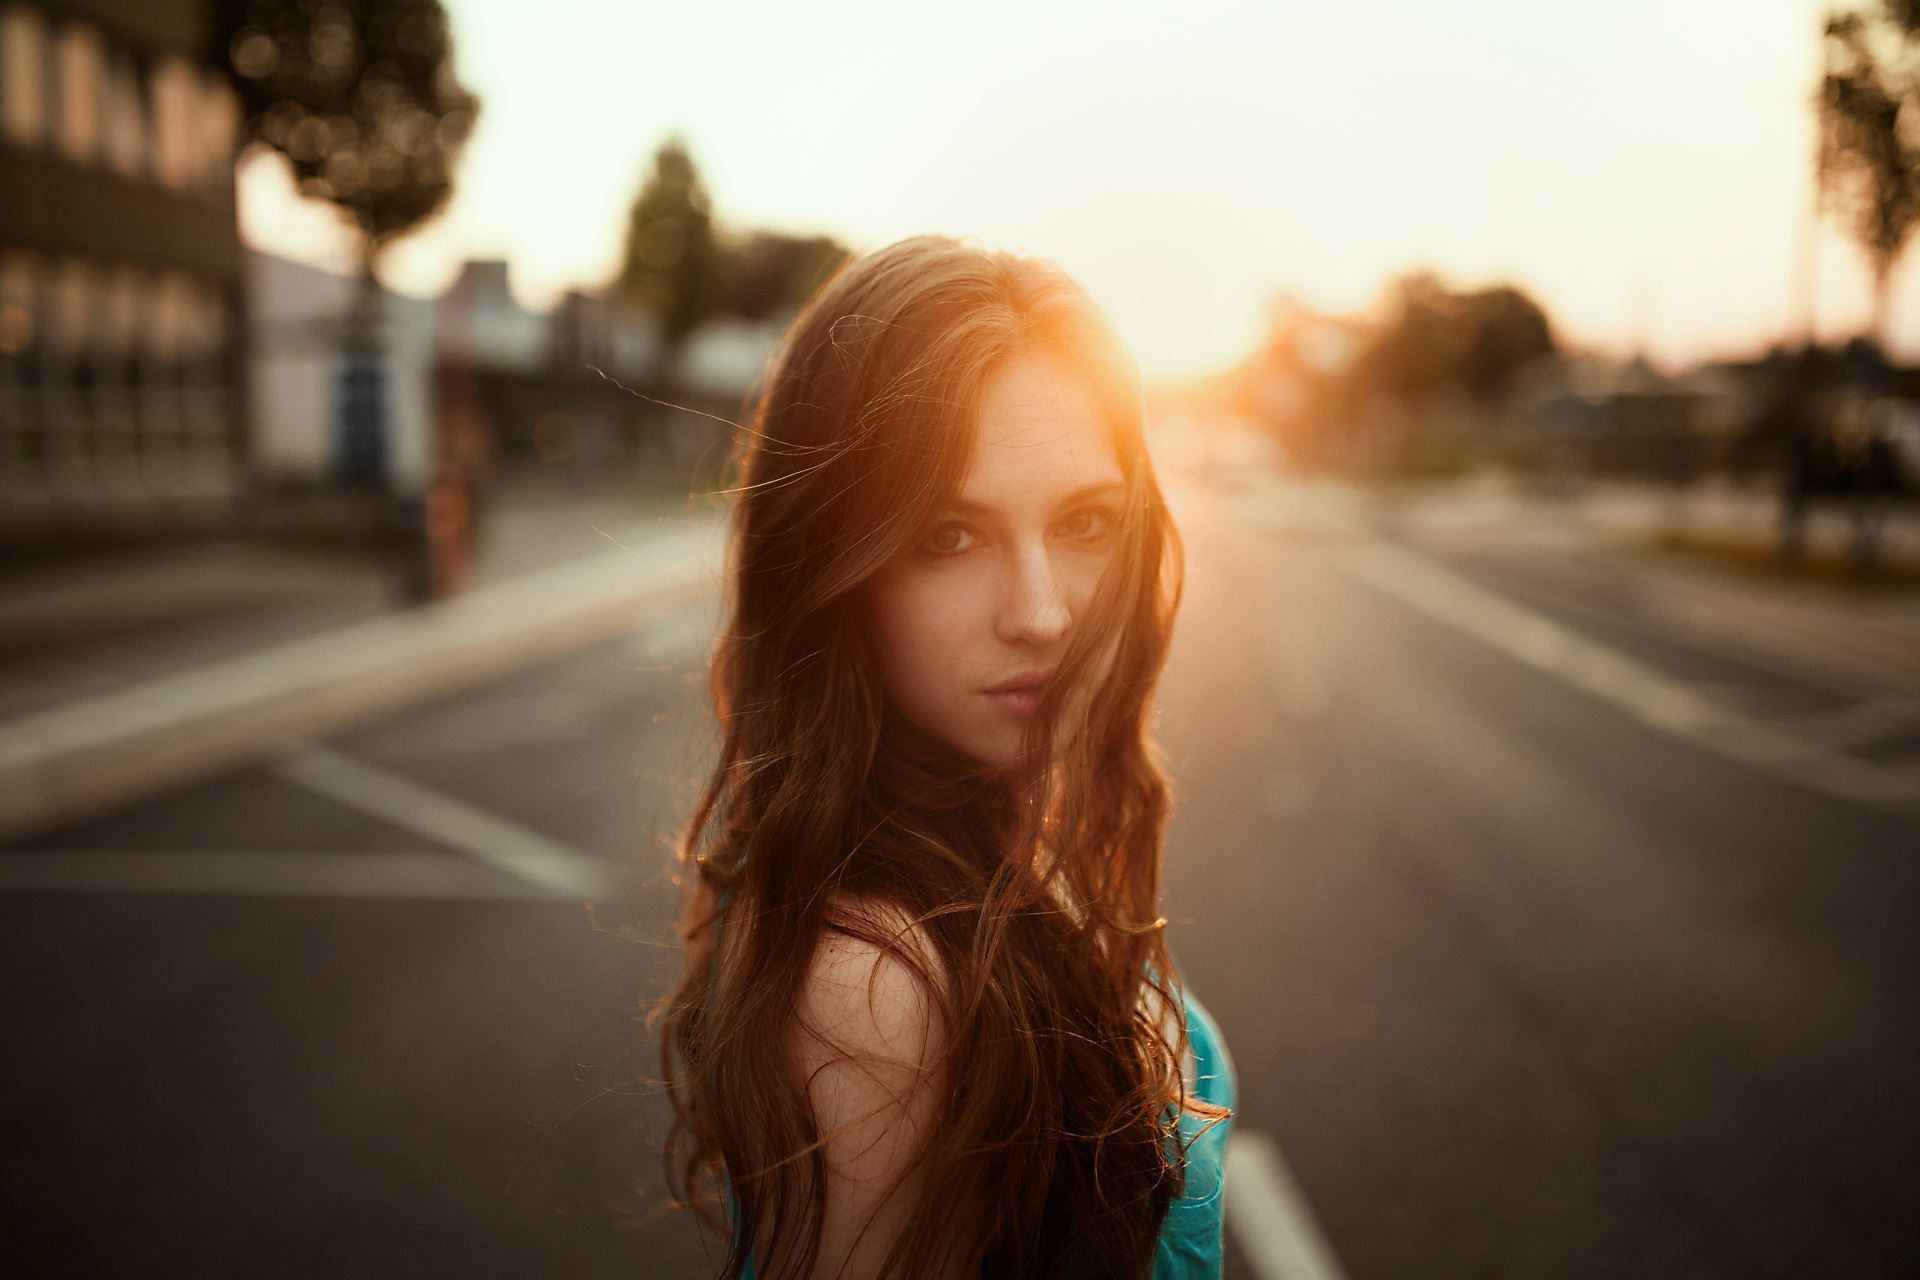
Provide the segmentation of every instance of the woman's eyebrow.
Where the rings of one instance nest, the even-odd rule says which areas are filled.
[[[1070,492],[1057,502],[1055,509],[1063,508],[1105,493],[1124,489],[1124,481],[1110,480],[1093,483]],[[955,495],[943,504],[947,509],[965,514],[984,515],[993,514],[994,510],[991,506],[976,502],[960,495]]]

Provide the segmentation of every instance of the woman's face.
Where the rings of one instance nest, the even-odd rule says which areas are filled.
[[[973,455],[958,497],[935,515],[920,541],[899,555],[867,584],[867,598],[886,696],[908,719],[974,758],[996,767],[1016,760],[1037,695],[997,691],[1009,684],[1042,682],[1059,663],[1073,626],[1083,615],[1115,547],[1123,503],[1123,475],[1100,407],[1084,380],[1050,356],[1024,352],[1001,363],[984,385]]]

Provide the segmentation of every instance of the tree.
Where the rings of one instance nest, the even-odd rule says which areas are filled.
[[[1881,0],[1868,11],[1829,11],[1823,37],[1826,66],[1819,98],[1820,144],[1815,166],[1821,202],[1838,197],[1851,217],[1854,235],[1867,255],[1874,280],[1871,336],[1884,347],[1892,271],[1920,218],[1920,0]]]
[[[795,309],[842,264],[849,252],[839,242],[828,236],[798,237],[775,231],[757,229],[723,252],[715,310],[750,320],[762,320],[782,311]]]
[[[221,27],[233,80],[243,105],[243,138],[271,146],[289,161],[301,194],[336,203],[360,233],[362,286],[350,337],[365,348],[375,343],[378,261],[390,243],[438,213],[452,196],[454,169],[477,117],[480,102],[456,78],[449,22],[438,0],[223,0]]]
[[[618,288],[622,296],[657,320],[661,337],[655,383],[669,393],[676,379],[680,356],[688,338],[713,309],[718,263],[710,201],[684,141],[675,135],[664,142],[654,156],[653,167],[630,211]]]
[[[1400,278],[1389,290],[1389,316],[1363,359],[1360,375],[1375,389],[1413,402],[1443,391],[1458,391],[1485,405],[1494,406],[1506,395],[1515,374],[1528,363],[1557,349],[1545,311],[1523,291],[1505,284],[1465,293],[1454,293],[1430,272],[1419,272]]]
[[[1419,270],[1399,277],[1388,288],[1389,319],[1376,337],[1364,361],[1366,376],[1375,389],[1408,401],[1424,398],[1455,383],[1460,333],[1456,320],[1457,300],[1433,273]]]
[[[1458,370],[1459,381],[1469,395],[1487,405],[1504,399],[1517,373],[1526,365],[1557,350],[1546,312],[1531,298],[1515,287],[1500,285],[1465,295],[1458,299],[1466,333]]]
[[[348,484],[364,485],[386,504],[409,595],[421,599],[446,589],[458,578],[443,567],[465,550],[468,476],[461,463],[443,461],[422,493],[392,493],[387,465],[388,427],[378,357],[382,345],[377,264],[390,243],[441,211],[452,194],[454,168],[477,118],[479,103],[457,80],[448,20],[438,0],[216,0],[216,28],[242,108],[242,143],[262,142],[287,158],[302,194],[335,203],[360,234],[359,284],[343,332],[348,358],[342,378],[342,471]]]

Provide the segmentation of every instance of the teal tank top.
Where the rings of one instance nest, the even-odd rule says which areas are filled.
[[[1232,1117],[1207,1128],[1204,1118],[1184,1113],[1179,1118],[1182,1141],[1189,1143],[1187,1181],[1182,1195],[1171,1203],[1157,1239],[1153,1280],[1216,1280],[1222,1273],[1224,1245],[1225,1155]],[[1189,993],[1183,993],[1185,1020],[1197,1074],[1190,1091],[1204,1101],[1231,1109],[1237,1108],[1237,1073],[1217,1024],[1202,1004]]]
[[[1152,1280],[1216,1280],[1222,1274],[1224,1246],[1225,1154],[1232,1118],[1207,1127],[1207,1119],[1184,1112],[1177,1118],[1182,1142],[1189,1147],[1185,1189],[1170,1205],[1158,1235]],[[1237,1108],[1237,1073],[1215,1019],[1196,998],[1183,992],[1185,1022],[1196,1074],[1189,1084],[1190,1093],[1206,1102],[1231,1109]],[[737,1238],[738,1230],[730,1179],[725,1180],[727,1219]],[[754,1262],[749,1258],[743,1274],[744,1280],[755,1280]]]

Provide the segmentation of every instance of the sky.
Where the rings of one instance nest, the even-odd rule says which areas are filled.
[[[860,251],[920,232],[948,232],[1056,260],[1103,303],[1153,375],[1223,369],[1254,348],[1276,293],[1340,313],[1369,307],[1396,273],[1427,266],[1458,287],[1517,282],[1545,305],[1564,341],[1677,365],[1752,352],[1800,330],[1806,281],[1817,281],[1816,332],[1829,341],[1865,326],[1870,277],[1835,214],[1814,234],[1809,175],[1821,0],[1615,0],[1593,7],[1520,0],[1371,0],[1366,4],[1134,0],[1026,0],[943,6],[843,0],[650,4],[626,0],[449,0],[459,77],[484,103],[447,211],[393,249],[382,278],[405,293],[437,294],[470,257],[506,257],[519,300],[541,310],[568,287],[598,287],[617,269],[626,212],[662,139],[676,131],[688,141],[723,226],[831,233]],[[274,156],[244,161],[239,185],[243,235],[257,248],[342,267],[352,244],[329,209],[299,200]],[[1892,346],[1920,357],[1920,279],[1911,253],[1894,280]]]

